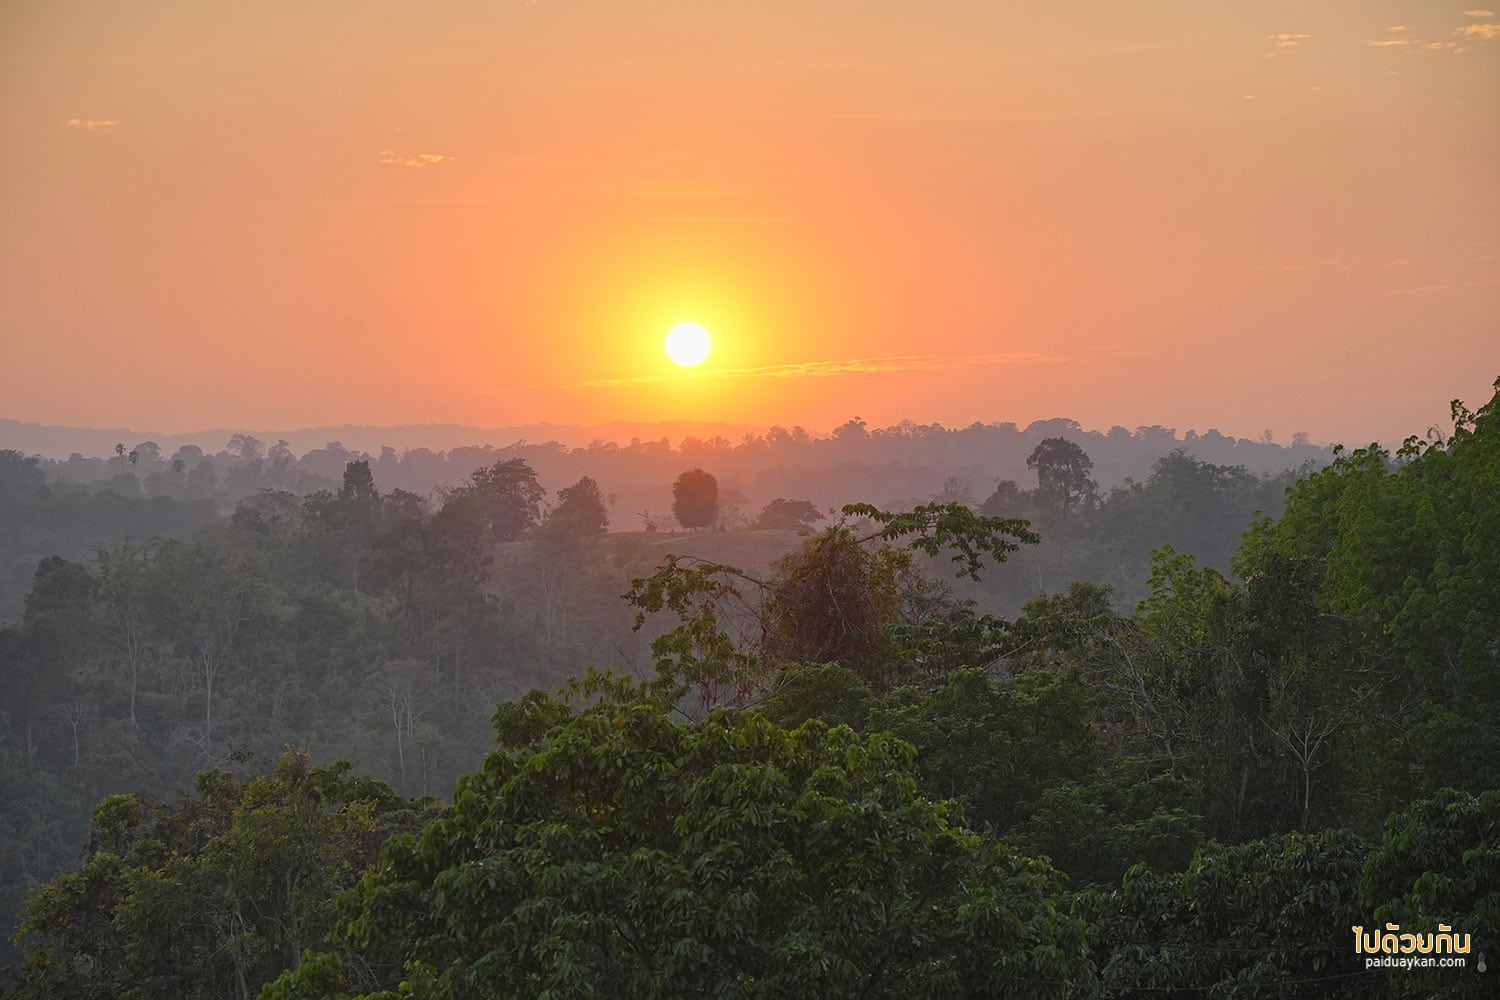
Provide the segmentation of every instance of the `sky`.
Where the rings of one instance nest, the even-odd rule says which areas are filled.
[[[0,416],[32,422],[161,430],[451,422],[490,425],[693,419],[826,430],[858,415],[875,427],[906,418],[949,425],[1068,416],[1090,427],[1151,425],[1355,443],[1396,440],[1446,420],[1450,398],[1484,403],[1500,370],[1500,12],[1431,0],[961,2],[893,0],[517,0],[204,3],[199,0],[9,0],[0,10]],[[711,331],[713,354],[693,370],[675,367],[661,348],[668,328],[688,320]]]

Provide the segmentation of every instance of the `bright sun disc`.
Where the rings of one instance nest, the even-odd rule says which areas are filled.
[[[694,366],[705,360],[711,350],[711,342],[708,332],[696,323],[681,323],[671,329],[667,335],[664,349],[671,360],[680,366]]]

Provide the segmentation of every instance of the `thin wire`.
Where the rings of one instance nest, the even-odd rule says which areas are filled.
[[[1299,979],[1246,983],[1230,981],[1223,981],[1207,986],[1178,986],[1106,985],[1108,992],[1118,994],[1133,992],[1208,992],[1227,989],[1278,989],[1293,986],[1368,975],[1370,970],[1359,970],[1351,972]],[[1011,975],[1004,978],[1012,981],[1040,985],[1072,987],[1080,987],[1082,983],[1050,980],[1043,980]]]
[[[1126,948],[1142,948],[1147,949],[1164,948],[1233,953],[1262,954],[1295,954],[1340,953],[1343,949],[1336,947],[1294,949],[1266,947],[1262,948],[1242,947],[1232,947],[1186,943],[1168,943],[1163,942],[1137,945],[1126,944],[1117,946],[1115,950],[1122,950]]]

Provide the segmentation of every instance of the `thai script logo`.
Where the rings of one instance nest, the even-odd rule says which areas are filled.
[[[1363,925],[1352,926],[1356,955],[1366,955],[1365,968],[1398,968],[1465,967],[1471,948],[1471,934],[1454,934],[1451,925],[1439,923],[1436,932],[1403,932],[1399,924],[1387,923],[1383,929],[1378,926],[1367,932]]]

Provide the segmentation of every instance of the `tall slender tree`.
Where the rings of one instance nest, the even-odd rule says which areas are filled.
[[[1064,437],[1045,438],[1026,459],[1027,467],[1036,471],[1038,478],[1037,494],[1043,505],[1052,507],[1065,522],[1075,509],[1091,502],[1097,493],[1097,485],[1090,474],[1093,463],[1085,451],[1077,444]]]

